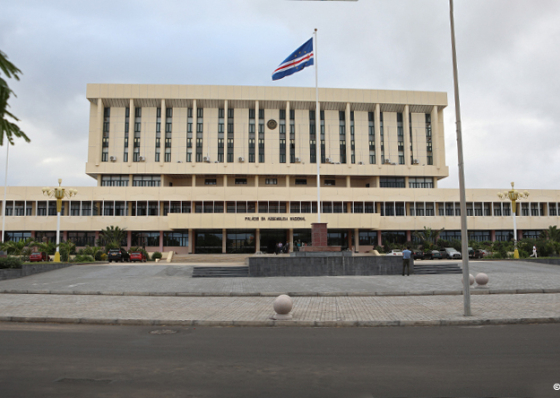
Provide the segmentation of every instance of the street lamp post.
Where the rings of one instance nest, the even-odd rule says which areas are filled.
[[[498,192],[498,196],[502,199],[510,200],[511,204],[513,220],[514,234],[514,258],[519,260],[519,254],[517,246],[517,239],[516,216],[516,201],[525,198],[529,198],[529,192],[525,191],[523,193],[518,191],[514,189],[514,182],[511,183],[512,188],[511,190],[499,193]]]
[[[60,239],[60,220],[62,204],[62,199],[66,197],[71,198],[77,194],[77,190],[72,188],[68,189],[62,188],[61,185],[62,179],[58,179],[59,186],[54,188],[43,187],[42,191],[45,196],[52,197],[56,198],[57,202],[57,222],[56,245],[56,251],[55,255],[54,262],[60,262],[60,253],[59,249]]]

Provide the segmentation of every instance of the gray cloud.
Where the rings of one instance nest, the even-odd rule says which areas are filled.
[[[24,73],[21,81],[11,84],[19,98],[12,100],[12,111],[22,120],[21,125],[33,140],[30,145],[19,141],[10,156],[10,185],[44,185],[61,177],[70,185],[95,185],[94,181],[83,174],[86,162],[89,107],[85,94],[86,83],[145,83],[314,86],[313,72],[307,71],[275,83],[270,78],[272,70],[296,47],[311,37],[314,27],[319,29],[320,86],[378,89],[430,90],[447,92],[449,101],[445,118],[447,162],[450,167],[450,177],[440,182],[439,187],[457,187],[457,158],[448,2],[435,0],[362,0],[350,3],[271,0],[143,1],[99,1],[91,3],[29,0],[3,5],[0,21],[0,47]],[[560,178],[556,125],[560,124],[557,74],[560,19],[560,5],[557,1],[497,0],[455,0],[456,24],[467,187],[504,188],[514,179],[520,188],[557,188]],[[0,165],[5,161],[4,155],[0,150]]]

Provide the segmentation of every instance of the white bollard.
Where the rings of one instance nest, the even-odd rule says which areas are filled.
[[[488,283],[489,279],[488,275],[484,273],[478,273],[475,278],[476,282],[479,286],[484,286]]]
[[[293,302],[291,298],[287,295],[280,295],[274,300],[273,304],[273,308],[276,313],[273,317],[273,319],[278,320],[291,320],[293,315],[289,314],[293,307]]]

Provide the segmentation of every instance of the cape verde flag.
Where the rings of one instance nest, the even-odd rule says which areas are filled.
[[[300,71],[309,66],[314,65],[313,38],[311,38],[285,59],[272,74],[272,80],[278,80]]]

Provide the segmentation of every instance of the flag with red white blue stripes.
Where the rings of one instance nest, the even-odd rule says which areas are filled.
[[[272,80],[278,80],[291,75],[302,70],[307,67],[314,65],[313,38],[311,38],[296,50],[283,61],[272,74]]]

